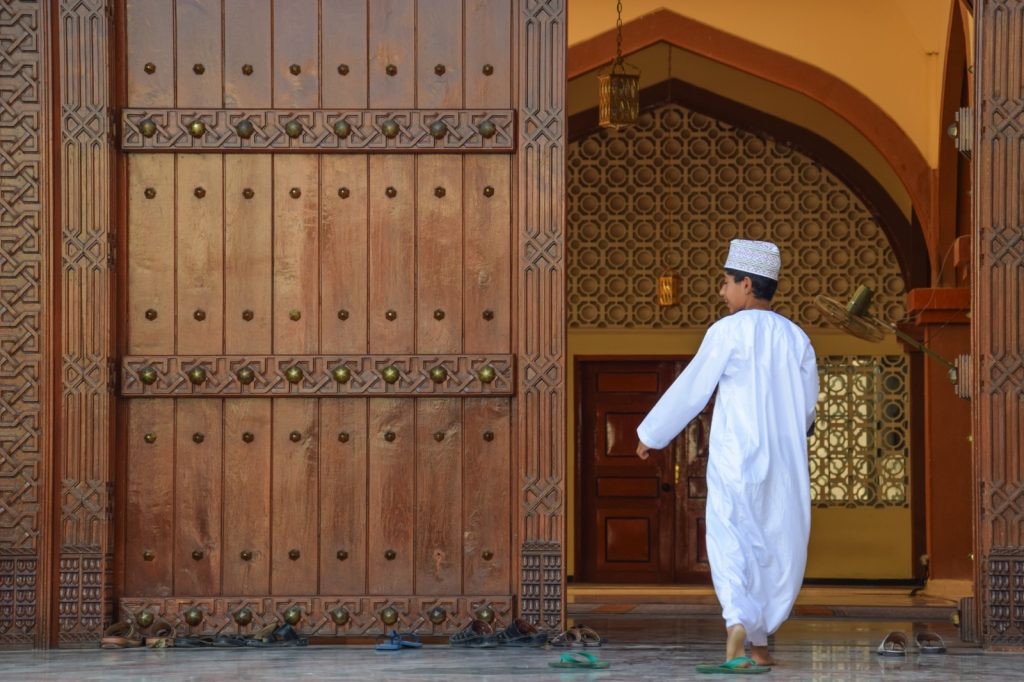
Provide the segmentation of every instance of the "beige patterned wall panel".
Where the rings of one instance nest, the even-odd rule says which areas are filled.
[[[830,171],[786,145],[669,103],[642,112],[636,128],[599,131],[568,146],[568,305],[570,328],[654,328],[707,326],[720,316],[719,277],[731,238],[775,240],[782,248],[783,268],[775,309],[804,327],[824,326],[812,298],[821,293],[845,301],[862,282],[876,290],[874,312],[890,322],[904,318],[904,284],[894,252],[885,235],[863,202]],[[656,278],[667,266],[683,277],[683,305],[661,308],[656,304]]]

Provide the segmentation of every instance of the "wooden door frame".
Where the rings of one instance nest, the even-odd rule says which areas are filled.
[[[0,129],[21,143],[8,151],[18,175],[10,180],[13,222],[5,226],[12,287],[11,314],[0,323],[18,363],[0,379],[0,388],[10,397],[9,446],[17,456],[17,468],[4,476],[15,487],[0,500],[13,518],[0,545],[0,576],[10,587],[0,594],[7,615],[0,620],[0,648],[94,646],[114,615],[116,531],[113,490],[121,477],[115,468],[116,360],[123,350],[117,330],[124,294],[114,286],[116,243],[123,233],[124,209],[115,190],[124,177],[116,149],[116,119],[123,79],[116,27],[122,24],[126,0],[17,0],[4,6],[6,56],[19,67],[3,97],[11,116],[0,121]],[[564,623],[565,329],[565,101],[567,37],[565,0],[509,0],[513,21],[513,101],[517,110],[514,232],[517,236],[513,265],[517,394],[514,404],[513,457],[518,502],[513,511],[514,585],[520,615],[553,629]]]

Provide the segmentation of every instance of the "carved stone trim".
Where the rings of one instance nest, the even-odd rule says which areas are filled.
[[[558,629],[564,620],[564,573],[561,556],[564,545],[565,425],[565,192],[566,124],[565,100],[566,0],[518,0],[518,189],[518,337],[519,387],[517,431],[518,536],[524,543],[522,571],[519,577],[520,612],[527,620]],[[543,547],[541,555],[526,551],[526,547]],[[538,584],[532,572],[540,569],[544,577]]]
[[[335,637],[379,635],[392,630],[417,632],[430,635],[450,635],[469,624],[483,607],[489,607],[494,613],[494,623],[509,623],[513,617],[514,596],[509,595],[463,596],[327,596],[177,597],[133,597],[120,599],[120,619],[136,622],[140,612],[147,611],[154,616],[153,624],[164,621],[172,625],[178,635],[253,634],[272,622],[284,622],[284,614],[289,608],[298,607],[302,613],[302,620],[295,626],[302,635],[318,637]],[[234,621],[234,614],[246,607],[252,612],[252,621],[243,627]],[[381,610],[393,607],[398,613],[398,621],[389,625],[380,620]],[[193,607],[202,613],[202,620],[197,626],[189,626],[184,615]],[[331,611],[344,607],[348,616],[348,621],[339,626],[332,620]],[[445,619],[439,625],[431,622],[429,614],[436,606],[445,610]]]
[[[346,151],[456,151],[515,152],[515,123],[513,110],[341,110],[307,109],[300,110],[260,109],[124,109],[121,118],[121,148],[126,151],[162,151],[185,152],[261,150]],[[440,140],[431,136],[431,124],[442,121],[447,128]],[[253,125],[249,138],[241,138],[236,126],[246,120]],[[394,121],[398,126],[396,135],[389,139],[384,132],[385,121]],[[205,131],[197,137],[192,135],[188,126],[197,121],[204,123]],[[144,136],[140,127],[143,121],[155,123],[155,132],[149,137]],[[301,130],[296,138],[288,136],[287,125],[293,122],[301,123]],[[344,138],[335,132],[335,124],[342,121],[349,125]],[[494,131],[486,138],[481,131],[481,123],[493,123]]]
[[[121,395],[131,397],[146,396],[201,397],[233,395],[307,397],[312,395],[329,396],[480,395],[505,396],[514,393],[514,355],[439,355],[293,356],[127,356],[122,363]],[[156,380],[147,386],[139,375],[149,367],[156,371]],[[205,378],[198,384],[192,383],[189,372],[197,368],[205,371]],[[252,381],[246,385],[241,382],[237,373],[244,368],[252,369]],[[343,366],[350,372],[346,381],[339,381],[334,375],[335,369]],[[430,373],[437,368],[444,368],[447,378],[435,383]],[[295,384],[289,381],[287,374],[292,367],[301,370],[301,377]],[[397,370],[397,381],[389,384],[385,378],[389,367]],[[487,382],[481,379],[486,367],[493,370],[493,379]]]

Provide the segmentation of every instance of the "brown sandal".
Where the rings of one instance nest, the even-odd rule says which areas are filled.
[[[136,631],[133,623],[122,621],[112,625],[105,630],[100,642],[101,649],[117,649],[137,647],[142,646],[143,640]]]

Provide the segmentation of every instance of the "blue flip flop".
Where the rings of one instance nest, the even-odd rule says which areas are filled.
[[[417,634],[413,632],[400,633],[393,630],[390,636],[386,639],[381,638],[375,646],[376,651],[397,651],[406,648],[422,648],[422,643]]]
[[[696,666],[697,673],[714,674],[763,674],[771,671],[772,667],[758,665],[754,659],[747,657],[738,657],[721,664],[701,664]]]
[[[611,667],[608,662],[599,660],[596,656],[586,652],[563,653],[558,661],[554,662],[549,662],[549,667],[564,669],[605,669]]]

